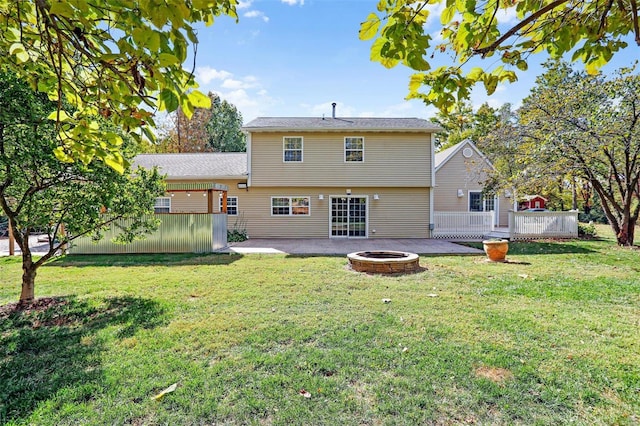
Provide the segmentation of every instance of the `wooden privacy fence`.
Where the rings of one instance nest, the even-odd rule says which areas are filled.
[[[482,238],[487,234],[494,230],[494,211],[484,212],[452,212],[436,211],[434,214],[434,227],[432,234],[432,238],[448,238],[452,239],[469,238]]]
[[[212,252],[227,245],[227,214],[182,214],[159,214],[155,216],[161,220],[159,228],[142,240],[137,240],[128,244],[117,244],[110,241],[118,235],[118,229],[115,224],[111,225],[110,229],[105,232],[104,238],[97,242],[93,242],[90,237],[82,237],[74,241],[69,249],[69,254],[117,254],[140,253],[203,253]]]
[[[529,212],[523,211],[517,212],[509,212],[509,222],[510,238],[514,240],[523,239],[554,238],[578,238],[578,211],[572,211]]]

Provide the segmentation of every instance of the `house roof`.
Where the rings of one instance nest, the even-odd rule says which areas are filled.
[[[540,195],[534,194],[536,195],[525,195],[521,197],[520,198],[525,201],[530,201],[536,198],[539,198],[545,201],[545,202],[548,201],[548,200]]]
[[[439,169],[450,159],[458,152],[465,147],[469,147],[473,150],[492,167],[493,167],[491,163],[479,149],[475,145],[471,140],[465,139],[457,144],[450,147],[444,150],[435,153],[434,158],[434,163],[436,172]]]
[[[299,132],[324,130],[325,131],[342,131],[346,130],[357,131],[397,131],[420,132],[437,132],[442,130],[439,126],[425,119],[413,118],[353,118],[341,117],[337,118],[313,117],[259,117],[246,124],[242,129],[248,132],[295,131]]]
[[[149,169],[157,165],[161,173],[166,174],[169,179],[211,179],[234,178],[245,178],[247,175],[247,153],[182,153],[180,154],[142,154],[135,157],[133,161],[133,166],[139,166]]]

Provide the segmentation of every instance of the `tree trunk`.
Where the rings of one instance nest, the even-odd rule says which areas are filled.
[[[19,305],[27,305],[33,302],[35,295],[35,279],[38,265],[33,262],[32,254],[29,245],[29,232],[22,234],[14,227],[13,229],[14,235],[22,253],[22,268],[23,272],[22,279],[22,285],[19,303]]]
[[[630,212],[624,212],[625,214],[621,224],[620,222],[619,230],[616,236],[617,242],[620,246],[625,246],[632,247],[634,242],[635,221],[630,216]]]
[[[34,300],[35,294],[35,281],[37,270],[36,266],[34,265],[32,261],[26,262],[23,256],[23,265],[22,286],[19,304],[24,305],[30,304]]]

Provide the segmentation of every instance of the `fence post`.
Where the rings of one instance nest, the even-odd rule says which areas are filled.
[[[515,215],[514,211],[509,211],[508,214],[508,227],[510,235],[514,236],[516,232],[515,221]]]

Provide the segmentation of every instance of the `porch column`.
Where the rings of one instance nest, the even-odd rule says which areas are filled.
[[[213,207],[213,190],[209,189],[207,191],[207,213],[210,214],[214,213]]]
[[[221,191],[222,195],[222,204],[221,213],[227,213],[227,191]]]

